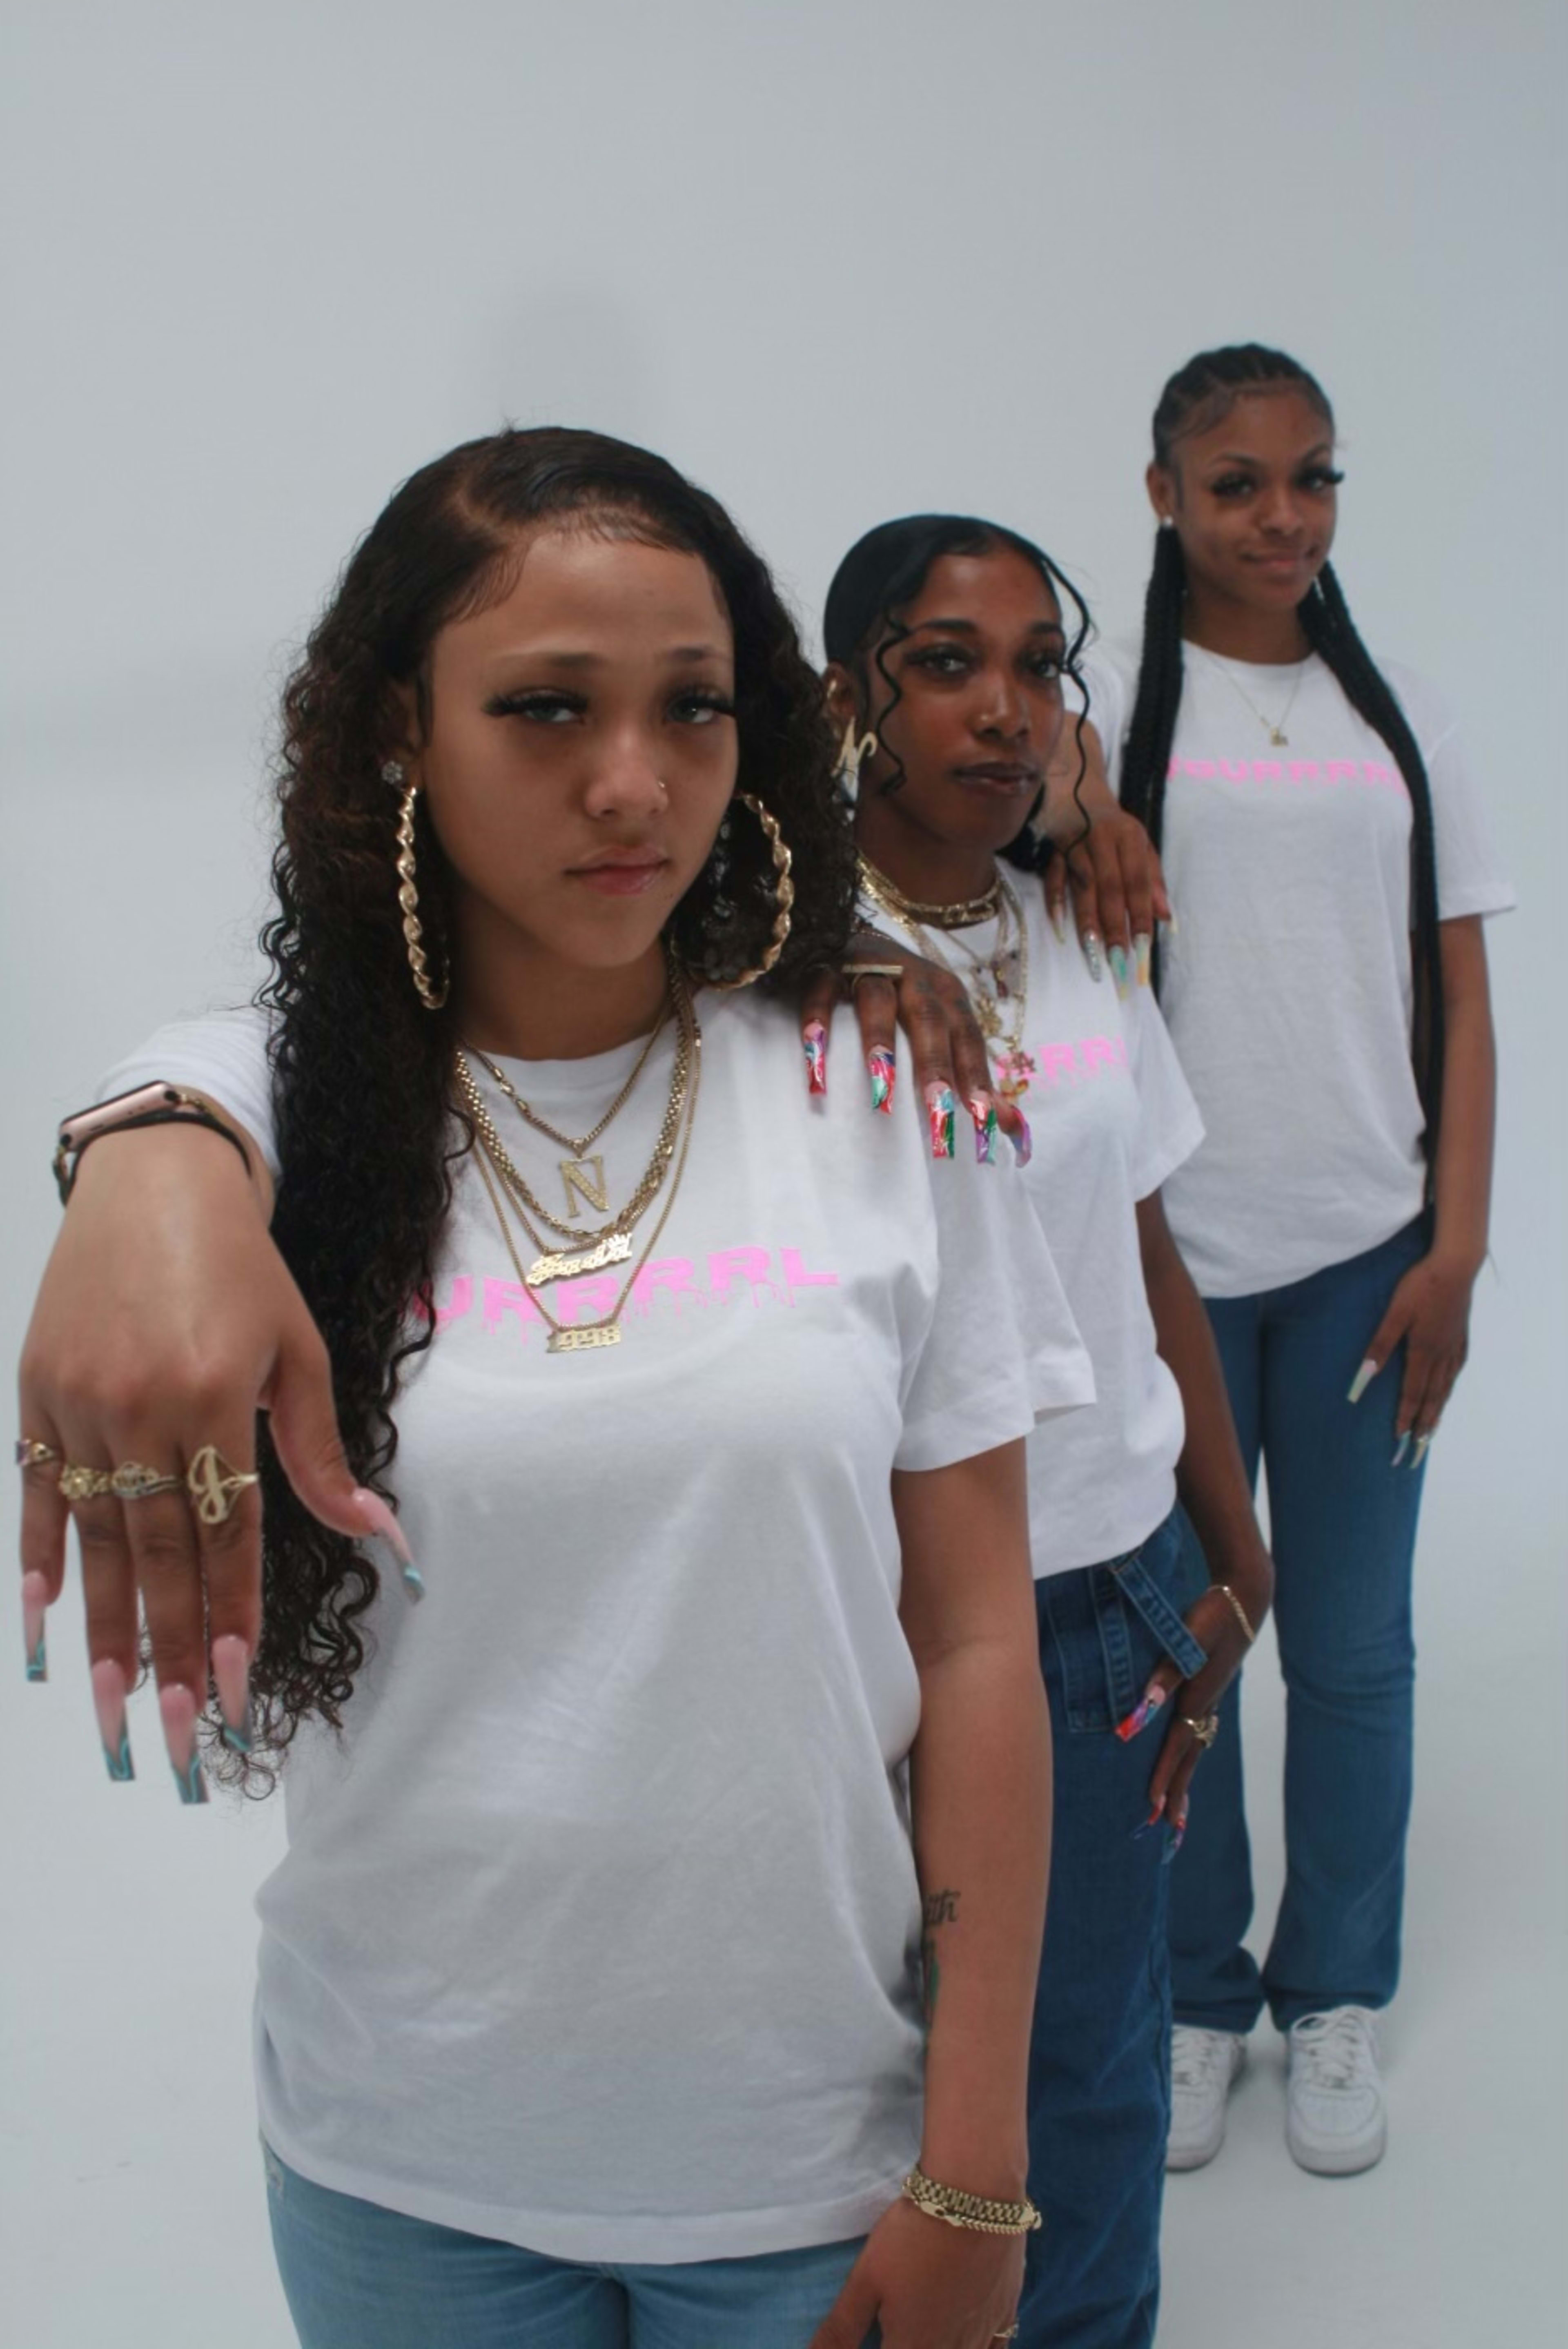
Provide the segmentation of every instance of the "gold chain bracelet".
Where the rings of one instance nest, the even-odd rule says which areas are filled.
[[[1237,1596],[1228,1585],[1212,1583],[1208,1587],[1225,1599],[1236,1615],[1249,1646],[1255,1641],[1256,1632]]]
[[[1038,2230],[1043,2223],[1039,2209],[1026,2198],[1013,2201],[971,2194],[933,2181],[916,2166],[902,2181],[901,2195],[924,2214],[958,2229],[995,2235],[1022,2236]]]

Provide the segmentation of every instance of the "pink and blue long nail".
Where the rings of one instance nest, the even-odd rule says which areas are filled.
[[[867,1060],[873,1110],[891,1115],[896,1076],[896,1069],[893,1055],[877,1047],[868,1053]]]
[[[1166,1702],[1166,1692],[1162,1686],[1155,1683],[1148,1689],[1138,1705],[1116,1728],[1116,1735],[1123,1743],[1131,1742],[1147,1725]]]
[[[826,1065],[826,1030],[822,1021],[813,1020],[808,1024],[803,1032],[803,1045],[808,1069],[809,1093],[813,1096],[824,1095],[827,1090]]]
[[[250,1651],[244,1640],[236,1634],[223,1634],[212,1641],[211,1656],[213,1678],[219,1694],[222,1740],[235,1753],[247,1757],[253,1749],[249,1679]]]
[[[91,1685],[107,1771],[111,1781],[127,1783],[136,1778],[126,1719],[126,1678],[121,1666],[112,1659],[100,1659],[91,1669]]]
[[[1018,1122],[1018,1131],[1009,1135],[1015,1153],[1016,1164],[1021,1167],[1028,1165],[1032,1158],[1032,1133],[1027,1120],[1019,1110],[1016,1113]]]
[[[41,1573],[34,1571],[24,1575],[22,1581],[26,1676],[26,1682],[41,1683],[47,1681],[46,1634],[46,1581]]]
[[[975,1129],[976,1162],[983,1164],[994,1164],[998,1123],[994,1103],[987,1095],[978,1094],[970,1099],[969,1109]]]
[[[932,1155],[936,1159],[952,1159],[954,1154],[955,1123],[955,1103],[952,1090],[944,1083],[934,1081],[926,1087],[925,1096],[928,1112]]]
[[[177,1682],[163,1689],[160,1695],[160,1706],[171,1768],[182,1805],[203,1805],[209,1798],[196,1739],[197,1705],[191,1690]]]

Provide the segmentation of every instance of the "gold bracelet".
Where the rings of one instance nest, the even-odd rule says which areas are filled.
[[[1208,1587],[1225,1598],[1238,1619],[1249,1646],[1254,1642],[1256,1634],[1240,1601],[1229,1586],[1212,1583]]]
[[[1021,2236],[1037,2230],[1043,2225],[1040,2211],[1027,2198],[1014,2201],[970,2194],[933,2181],[916,2166],[903,2178],[901,2195],[924,2214],[958,2229],[995,2235]]]

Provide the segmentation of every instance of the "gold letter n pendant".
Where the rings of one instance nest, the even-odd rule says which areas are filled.
[[[608,1196],[602,1155],[569,1160],[558,1162],[566,1191],[568,1216],[575,1220],[579,1213],[578,1194],[596,1214],[608,1215]]]

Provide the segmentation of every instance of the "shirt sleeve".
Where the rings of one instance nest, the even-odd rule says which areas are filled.
[[[243,1124],[256,1141],[272,1173],[278,1171],[272,1071],[268,1053],[269,1024],[267,1015],[256,1006],[163,1026],[103,1076],[96,1097],[100,1102],[149,1082],[164,1081],[188,1086],[205,1093]]]
[[[1029,1433],[1038,1418],[1095,1401],[1093,1371],[1023,1182],[1011,1164],[980,1166],[964,1156],[928,1164],[938,1238],[939,1274],[935,1306],[917,1357],[906,1368],[903,1402],[903,1427],[894,1465],[904,1470],[938,1469]],[[960,1152],[968,1123],[960,1112]]]
[[[1195,1152],[1205,1136],[1202,1117],[1151,988],[1135,988],[1127,1019],[1131,1072],[1138,1096],[1140,1118],[1131,1169],[1134,1196],[1139,1202],[1151,1195]]]
[[[1424,678],[1390,662],[1383,667],[1415,731],[1428,775],[1433,811],[1439,920],[1495,915],[1513,909],[1517,895],[1505,874],[1491,839],[1482,798],[1470,770],[1460,728],[1439,694]]]

